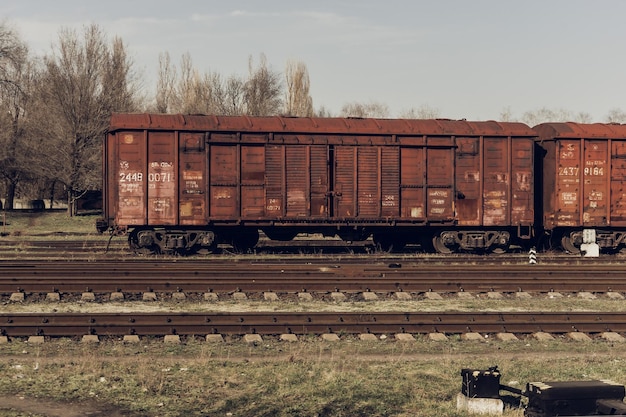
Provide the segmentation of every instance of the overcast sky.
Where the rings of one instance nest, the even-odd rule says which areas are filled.
[[[426,105],[438,109],[442,118],[497,119],[506,107],[518,118],[526,111],[543,107],[589,113],[595,121],[604,121],[609,110],[616,108],[626,111],[626,1],[620,0],[431,0],[371,0],[259,1],[117,0],[97,1],[75,0],[1,0],[0,16],[20,34],[35,55],[49,54],[61,28],[81,28],[92,23],[98,24],[109,37],[118,36],[123,39],[148,89],[154,90],[159,53],[167,51],[177,65],[182,54],[189,52],[197,69],[228,75],[247,75],[248,58],[265,54],[272,69],[283,73],[289,59],[303,61],[308,68],[315,109],[323,106],[336,115],[347,102],[378,102],[388,105],[392,117],[409,109]]]

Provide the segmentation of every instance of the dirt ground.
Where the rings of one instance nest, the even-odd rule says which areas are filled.
[[[108,406],[95,403],[77,403],[55,402],[19,396],[0,396],[0,416],[11,415],[6,413],[11,411],[16,412],[33,414],[37,416],[54,417],[98,417],[102,416],[113,417],[132,417],[137,415],[129,412],[125,412],[118,410],[113,406]]]

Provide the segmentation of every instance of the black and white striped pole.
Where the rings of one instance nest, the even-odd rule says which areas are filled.
[[[529,251],[529,264],[532,265],[536,264],[537,262],[537,252],[535,247],[531,247],[531,248]]]

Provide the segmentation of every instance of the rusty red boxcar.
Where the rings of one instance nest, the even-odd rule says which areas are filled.
[[[538,133],[537,178],[541,182],[543,195],[537,195],[537,212],[542,214],[542,218],[537,220],[538,224],[542,225],[551,238],[552,244],[561,246],[569,252],[579,253],[586,229],[594,232],[596,242],[603,251],[617,251],[626,245],[626,193],[624,189],[626,178],[626,125],[561,123],[544,123],[533,128]]]
[[[534,234],[533,165],[535,132],[522,123],[475,122],[443,120],[405,120],[334,118],[237,117],[192,115],[113,114],[104,147],[104,218],[98,225],[99,229],[128,234],[131,248],[145,252],[180,252],[213,251],[218,243],[229,243],[242,250],[255,246],[261,229],[270,239],[289,240],[301,232],[337,235],[345,240],[363,240],[372,235],[376,243],[385,249],[399,248],[408,243],[418,243],[445,253],[459,250],[504,251],[512,244],[527,244]]]

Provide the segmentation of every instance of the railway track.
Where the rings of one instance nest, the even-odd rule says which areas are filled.
[[[220,262],[179,262],[150,260],[139,262],[91,262],[87,261],[25,262],[0,262],[0,294],[22,293],[28,295],[50,293],[77,294],[88,292],[103,294],[113,293],[138,294],[149,292],[172,293],[205,293],[228,294],[236,292],[252,293],[273,292],[278,293],[327,292],[361,293],[367,292],[390,293],[398,292],[411,293],[437,292],[444,293],[471,292],[500,292],[505,293],[528,292],[626,292],[626,266],[619,264],[583,263],[576,265],[505,265],[458,265],[424,264],[415,261],[368,264],[351,261],[330,262],[326,261],[289,263],[270,261],[235,262],[231,259]]]
[[[555,334],[575,333],[598,334],[606,332],[626,333],[626,313],[579,312],[557,313],[528,312],[504,313],[487,312],[475,313],[442,312],[432,313],[400,313],[390,312],[364,313],[278,312],[230,313],[121,313],[117,314],[99,313],[86,314],[70,313],[29,313],[0,315],[0,333],[7,337],[41,336],[60,337],[71,337],[85,335],[112,336],[136,335],[141,336],[188,335],[244,335],[248,334],[269,335],[293,334],[302,335],[336,334],[340,335],[369,334],[379,335],[396,334],[421,334],[438,333],[447,334],[480,333],[485,334],[508,333],[524,335],[540,332]]]

